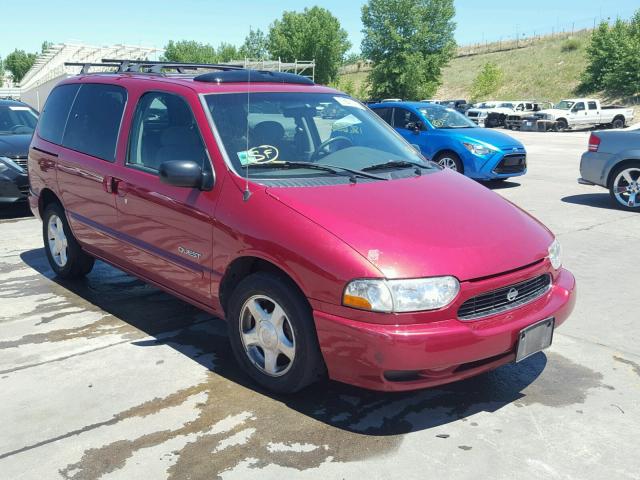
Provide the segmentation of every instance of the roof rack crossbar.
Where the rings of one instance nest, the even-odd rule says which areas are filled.
[[[82,67],[81,74],[85,74],[89,73],[89,69],[92,67],[107,67],[120,69],[120,64],[111,63],[107,63],[103,62],[104,63],[80,62],[65,62],[64,65],[67,66],[77,66]]]
[[[144,67],[155,73],[162,73],[162,69],[174,69],[181,73],[185,70],[210,69],[215,69],[224,71],[239,70],[244,70],[244,67],[239,65],[216,64],[198,63],[163,61],[145,60],[135,60],[101,59],[105,63],[119,63],[122,67],[122,71],[131,71],[130,68],[137,67],[136,71],[141,71]]]

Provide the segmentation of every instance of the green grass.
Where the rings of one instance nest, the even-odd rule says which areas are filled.
[[[503,99],[507,100],[530,99],[555,101],[576,95],[574,91],[578,85],[580,76],[586,64],[585,50],[589,40],[589,32],[577,32],[571,39],[572,47],[567,49],[568,37],[558,38],[547,37],[535,41],[529,46],[515,50],[481,54],[454,58],[443,71],[442,84],[434,98],[446,99],[463,98],[469,100],[471,87],[474,79],[484,64],[491,61],[500,67],[503,74],[500,88],[491,95],[492,99]],[[352,79],[357,91],[366,79],[367,71],[342,75],[341,80]],[[476,100],[491,100],[482,98]]]
[[[435,98],[470,98],[470,92],[473,81],[483,64],[493,61],[503,72],[501,85],[491,97],[495,99],[515,100],[522,99],[548,100],[556,102],[563,98],[574,96],[575,90],[579,83],[580,76],[586,65],[586,54],[585,50],[589,40],[589,33],[581,32],[573,37],[571,42],[573,49],[566,49],[567,38],[544,38],[527,47],[514,50],[456,58],[443,70],[442,83]],[[479,97],[475,100],[491,100]]]

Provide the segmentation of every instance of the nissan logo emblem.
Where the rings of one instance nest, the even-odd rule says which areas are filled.
[[[509,302],[513,302],[518,297],[519,293],[517,289],[516,288],[512,288],[508,291],[507,295],[507,299]]]

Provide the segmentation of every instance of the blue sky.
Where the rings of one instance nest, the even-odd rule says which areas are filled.
[[[4,57],[15,48],[38,51],[43,40],[58,42],[73,41],[99,45],[121,43],[162,47],[170,39],[191,39],[216,45],[222,41],[241,44],[250,27],[266,30],[271,22],[286,10],[301,10],[306,6],[319,5],[332,11],[349,33],[354,50],[359,50],[361,35],[360,9],[365,0],[247,0],[234,2],[215,0],[148,0],[68,1],[34,0],[2,1],[2,41],[0,45],[0,56]],[[546,33],[559,28],[569,30],[592,26],[595,19],[620,16],[627,19],[639,7],[638,0],[618,0],[606,2],[590,0],[456,0],[456,40],[461,44],[496,40],[520,34]]]

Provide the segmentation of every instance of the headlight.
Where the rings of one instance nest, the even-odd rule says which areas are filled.
[[[476,155],[482,156],[490,154],[495,151],[490,148],[480,144],[463,142],[463,146],[472,153]]]
[[[548,251],[551,264],[554,269],[559,269],[562,265],[562,249],[559,242],[556,238],[549,248]]]
[[[343,295],[343,305],[366,310],[382,312],[406,312],[432,310],[441,308],[451,303],[459,292],[460,286],[458,281],[455,277],[446,276],[419,279],[393,280],[372,279],[354,280],[348,284]]]

